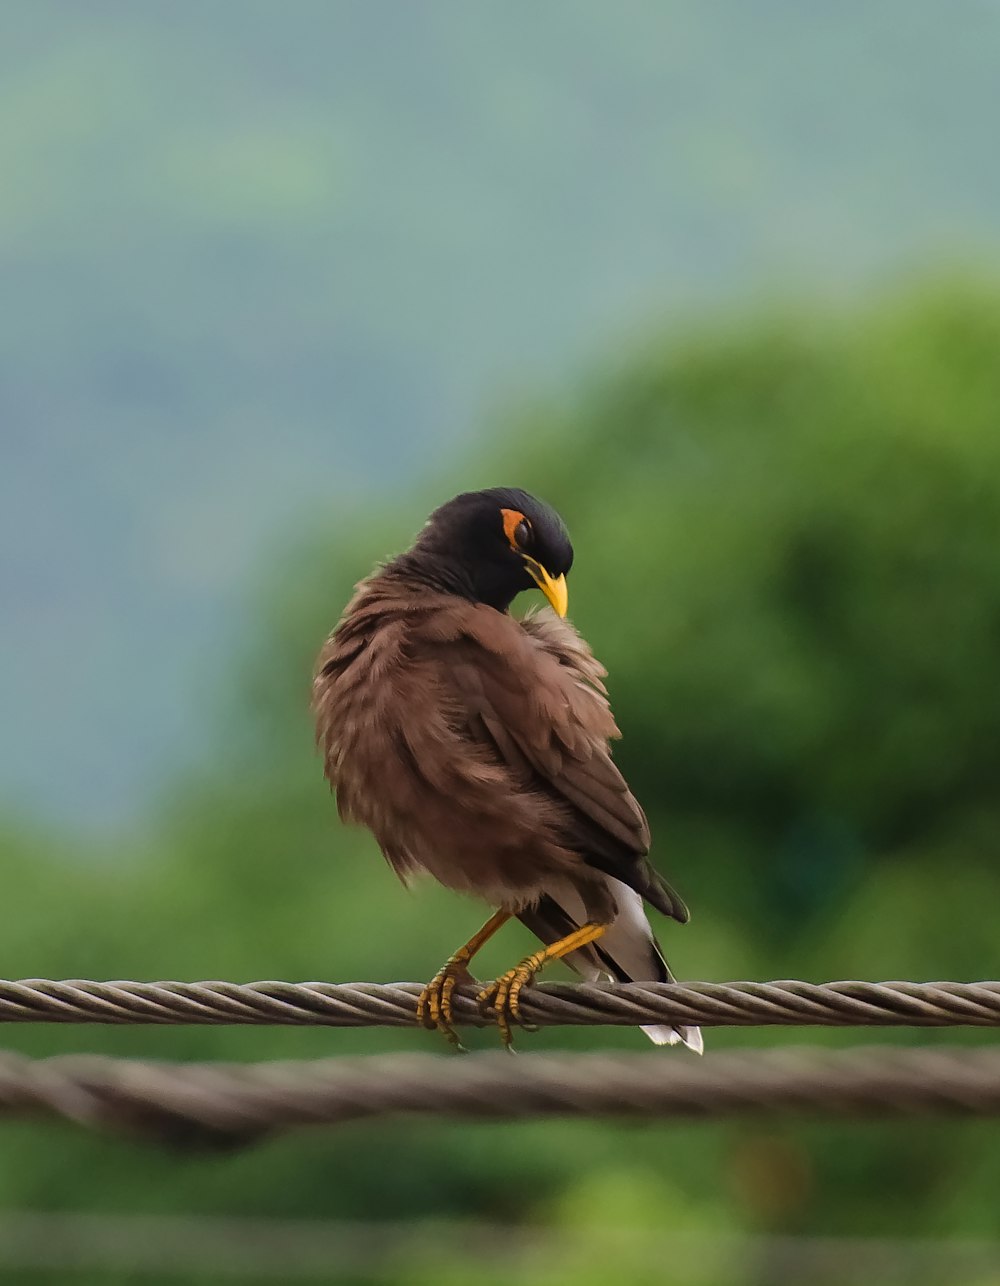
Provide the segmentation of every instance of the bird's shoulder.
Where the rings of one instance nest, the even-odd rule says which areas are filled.
[[[581,820],[581,844],[637,853],[648,852],[649,834],[645,816],[611,757],[609,742],[620,735],[610,708],[604,682],[605,671],[574,627],[544,608],[522,621],[470,603],[415,628],[437,659],[442,681],[451,695],[458,697],[473,735],[490,741],[509,766],[540,781]]]
[[[320,653],[314,676],[313,699],[319,712],[361,698],[368,709],[384,695],[402,714],[410,688],[468,712],[476,723],[486,720],[493,740],[499,736],[509,751],[512,737],[535,764],[554,774],[566,756],[587,760],[606,751],[608,741],[620,735],[612,715],[603,681],[606,672],[574,627],[547,608],[531,612],[522,621],[484,605],[425,590],[418,595],[375,577],[361,583]]]
[[[606,672],[575,628],[547,608],[530,613],[522,620],[479,604],[460,602],[409,623],[410,655],[437,665],[451,686],[498,702],[498,708],[512,724],[527,724],[542,740],[553,734],[562,739],[567,749],[591,750],[581,743],[580,737],[602,744],[620,735],[612,715],[604,682]]]

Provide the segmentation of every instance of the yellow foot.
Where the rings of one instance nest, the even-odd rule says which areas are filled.
[[[509,1051],[513,1052],[512,1022],[518,1023],[524,1030],[533,1031],[537,1029],[524,1022],[520,1016],[520,995],[522,988],[530,983],[547,958],[544,952],[538,952],[524,960],[518,965],[500,976],[480,992],[476,1000],[479,1005],[494,1012],[504,1046]]]
[[[453,991],[458,984],[473,984],[475,980],[468,969],[467,959],[458,954],[449,959],[422,991],[417,1001],[417,1023],[429,1029],[440,1031],[457,1051],[465,1052],[453,1027],[454,1018],[452,1000]]]

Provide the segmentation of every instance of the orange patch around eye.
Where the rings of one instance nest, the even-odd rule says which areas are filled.
[[[515,510],[503,508],[500,510],[502,517],[504,531],[512,548],[519,549],[515,536],[516,529],[519,524],[527,521],[524,514]]]

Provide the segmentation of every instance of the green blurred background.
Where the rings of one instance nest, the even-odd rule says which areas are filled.
[[[623,767],[652,817],[656,858],[694,908],[691,926],[658,925],[681,978],[995,978],[1000,810],[1000,171],[995,162],[1000,10],[987,2],[919,3],[468,3],[37,0],[0,9],[0,713],[0,974],[7,977],[426,979],[479,922],[480,908],[429,885],[403,891],[367,836],[339,828],[313,752],[307,702],[312,659],[358,577],[409,540],[431,507],[461,488],[524,485],[559,507],[575,539],[570,613],[610,670]],[[162,1235],[196,1246],[198,1218],[248,1218],[265,1246],[294,1218],[344,1237],[315,1281],[594,1283],[1000,1282],[1000,1132],[990,1124],[814,1125],[792,1121],[738,1126],[366,1125],[287,1138],[236,1156],[168,1155],[54,1126],[4,1124],[0,1168],[0,1269],[10,1281],[218,1281],[225,1268],[143,1270],[150,1241],[126,1216],[177,1216]],[[421,1032],[9,1029],[4,1044],[36,1054],[84,1049],[134,1056],[258,1059],[438,1047]],[[708,1051],[750,1043],[855,1044],[877,1033],[707,1032]],[[529,1048],[643,1047],[637,1033],[589,1031],[525,1037]],[[60,1217],[83,1213],[108,1218],[118,1269]],[[511,928],[483,954],[483,973],[511,964],[528,940]],[[897,1033],[895,1040],[989,1040],[976,1034]]]

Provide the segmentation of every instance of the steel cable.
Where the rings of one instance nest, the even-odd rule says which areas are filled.
[[[12,1053],[0,1053],[0,1117],[60,1117],[88,1126],[178,1145],[240,1145],[289,1128],[336,1124],[379,1116],[427,1116],[489,1121],[551,1116],[639,1119],[744,1117],[779,1112],[820,1115],[902,1118],[918,1115],[1000,1116],[1000,1049],[872,1047],[842,1051],[807,1049],[719,1052],[698,1060],[682,1053],[606,1054],[540,1054],[516,1059],[498,1051],[465,1057],[413,1054],[254,1064],[170,1064],[77,1055],[34,1060]]]
[[[522,993],[523,1018],[539,1026],[600,1024],[622,1026],[665,1022],[709,1026],[809,1025],[826,1026],[1000,1026],[1000,982],[884,982],[843,981],[820,984],[788,980],[764,983],[750,982],[717,983],[537,984]],[[419,984],[343,984],[267,981],[243,984],[215,981],[189,983],[26,979],[0,982],[0,1023],[311,1025],[357,1027],[414,1025]],[[475,1004],[475,989],[460,988],[453,994],[457,1025],[488,1026],[494,1021]]]

